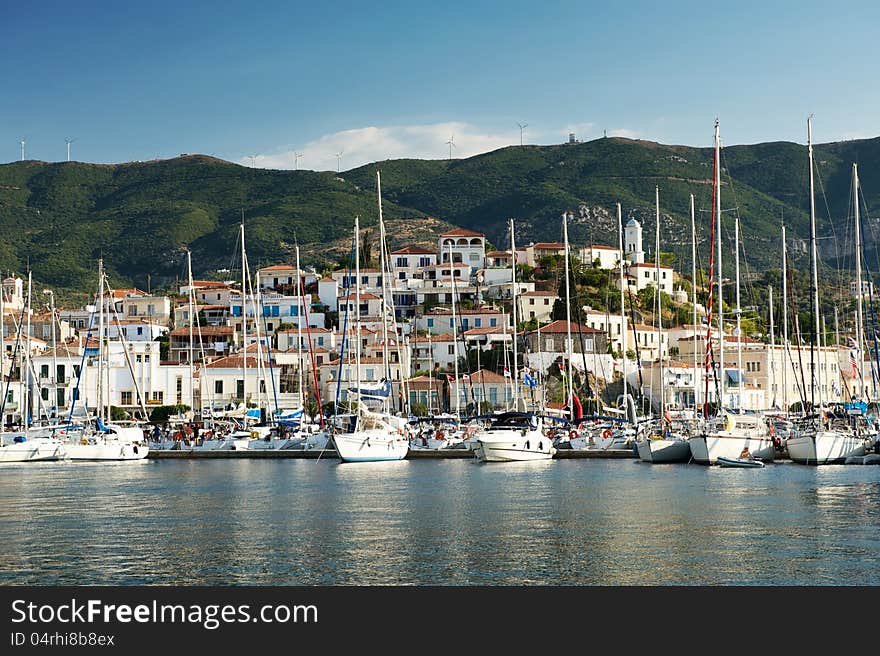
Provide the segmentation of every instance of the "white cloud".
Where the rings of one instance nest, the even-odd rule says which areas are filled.
[[[401,158],[442,159],[449,157],[449,139],[453,139],[452,158],[463,158],[519,143],[519,129],[515,127],[507,133],[490,133],[465,122],[447,122],[435,124],[403,126],[377,127],[373,126],[346,130],[322,136],[297,148],[280,150],[275,153],[241,157],[238,161],[241,165],[275,169],[293,169],[295,165],[295,153],[301,154],[296,165],[301,169],[322,170],[336,170],[338,163],[343,171],[376,161]]]

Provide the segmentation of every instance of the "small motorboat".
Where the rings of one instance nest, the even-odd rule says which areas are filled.
[[[716,460],[717,464],[722,467],[760,468],[765,466],[762,461],[751,458],[730,458],[719,456]]]

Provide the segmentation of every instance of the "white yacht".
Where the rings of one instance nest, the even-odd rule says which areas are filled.
[[[731,459],[739,458],[746,447],[754,458],[764,461],[771,461],[775,459],[776,449],[773,438],[763,417],[751,414],[740,414],[725,412],[709,422],[703,432],[688,439],[693,461],[699,464],[714,465],[719,456]]]
[[[832,408],[822,413],[822,417],[816,417],[801,427],[793,430],[786,441],[789,458],[796,463],[810,465],[835,464],[845,464],[847,458],[856,458],[864,456],[872,447],[874,434],[867,430],[864,415],[848,415],[845,408]]]
[[[552,439],[544,434],[542,418],[532,413],[516,412],[506,412],[493,418],[488,428],[477,433],[474,451],[476,457],[485,462],[526,461],[551,459],[556,451],[552,444]]]
[[[0,463],[46,461],[54,461],[66,459],[67,455],[64,443],[55,437],[30,437],[23,433],[16,433],[2,436],[2,443],[0,443]]]
[[[636,442],[639,457],[642,462],[657,463],[670,463],[689,462],[691,458],[691,446],[687,434],[686,427],[678,425],[673,421],[670,425],[654,425],[647,429],[641,437]]]
[[[135,426],[125,426],[118,424],[103,424],[99,417],[95,430],[83,430],[78,437],[73,434],[65,444],[65,449],[70,460],[99,461],[133,461],[145,459],[149,452],[149,447],[144,437],[143,430]]]
[[[338,418],[347,420],[344,428],[332,434],[332,441],[339,457],[344,462],[362,462],[403,460],[409,452],[409,442],[404,429],[406,419],[362,409],[357,414],[337,416]]]

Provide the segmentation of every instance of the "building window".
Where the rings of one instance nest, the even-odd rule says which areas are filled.
[[[49,374],[49,366],[48,364],[46,365],[41,365],[40,370],[40,377],[43,378],[48,378]]]
[[[183,385],[182,380],[182,376],[176,376],[176,403],[181,405],[182,401],[182,389]]]
[[[214,386],[214,393],[217,394],[223,394],[223,381],[221,380],[216,380]]]
[[[497,319],[495,318],[490,318],[490,327],[497,327]]]
[[[153,394],[153,400],[159,402],[160,404],[164,402],[164,391],[154,391]]]
[[[448,355],[455,355],[455,348],[454,344],[448,346]]]
[[[121,391],[121,404],[124,406],[128,406],[132,405],[132,399],[133,393],[130,391]]]
[[[131,305],[130,307],[129,305],[129,316],[137,316],[137,308],[135,305]]]

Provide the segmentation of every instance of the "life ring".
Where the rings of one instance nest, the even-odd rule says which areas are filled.
[[[254,430],[252,431],[250,431],[250,437],[253,439],[258,439],[259,437],[260,436],[258,431]]]
[[[613,433],[610,428],[607,428],[602,431],[602,435],[603,439],[610,439],[613,435]]]
[[[569,434],[569,438],[570,440],[575,439],[579,436],[578,435],[577,431],[572,430]]]

